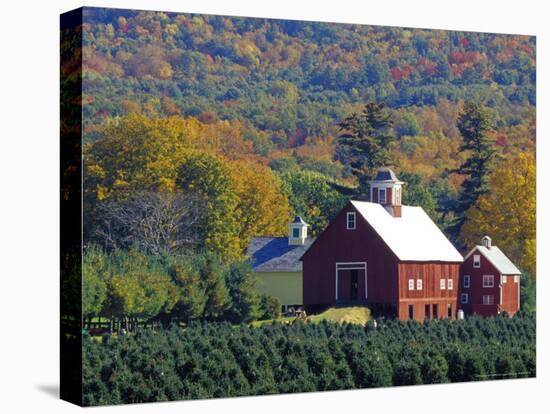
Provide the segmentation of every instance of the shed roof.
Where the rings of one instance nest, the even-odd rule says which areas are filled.
[[[289,245],[288,241],[288,237],[254,237],[251,240],[247,249],[247,255],[251,257],[253,270],[260,272],[302,272],[302,263],[299,259],[307,250],[311,245],[315,239],[311,238],[306,239],[304,245]]]
[[[362,216],[373,228],[397,257],[400,261],[429,261],[452,262],[463,262],[462,256],[451,243],[421,207],[411,206],[402,206],[401,217],[393,217],[381,204],[361,201],[351,201],[352,204]]]
[[[490,249],[486,247],[481,245],[477,245],[471,250],[465,258],[465,260],[469,258],[475,251],[479,251],[501,274],[510,275],[519,275],[522,273],[505,254],[496,246],[492,245]]]

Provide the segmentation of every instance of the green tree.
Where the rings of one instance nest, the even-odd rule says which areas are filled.
[[[237,207],[238,199],[232,188],[231,170],[219,157],[203,152],[191,152],[185,156],[177,171],[176,185],[183,191],[197,194],[205,199],[206,207],[206,213],[202,225],[202,229],[205,247],[226,258],[231,259],[238,258],[241,252],[239,235],[240,227],[235,212]]]
[[[486,108],[471,102],[465,102],[457,121],[457,127],[462,137],[462,142],[458,152],[467,155],[467,159],[457,168],[450,171],[464,177],[459,196],[455,204],[451,209],[454,214],[454,221],[448,230],[456,239],[465,220],[465,212],[474,205],[480,196],[489,191],[488,179],[493,166],[496,153],[490,133],[493,129],[491,122],[491,116]]]
[[[301,216],[310,227],[311,235],[316,236],[325,229],[330,221],[339,212],[346,202],[346,197],[343,196],[330,185],[330,181],[324,176],[317,173],[306,171],[296,171],[294,172],[286,172],[281,175],[283,183],[283,190],[287,195],[291,206],[295,213]]]
[[[219,319],[227,309],[230,303],[230,299],[224,276],[224,270],[220,258],[214,253],[206,251],[195,257],[194,264],[199,273],[204,290],[206,299],[203,315],[207,319]]]
[[[264,320],[271,319],[275,319],[280,318],[281,314],[281,305],[280,301],[276,298],[268,295],[261,295],[260,300],[260,319]]]
[[[338,157],[345,163],[350,165],[352,172],[358,179],[358,196],[364,198],[368,197],[368,181],[372,179],[377,169],[390,164],[391,160],[391,149],[396,139],[389,133],[392,123],[391,116],[383,104],[368,102],[360,114],[354,113],[344,119],[339,125],[341,132],[337,140],[338,152]]]
[[[107,295],[107,290],[105,280],[105,255],[97,248],[92,246],[86,250],[83,256],[82,271],[82,315],[89,318],[100,315]]]
[[[176,287],[178,293],[176,302],[171,315],[186,322],[199,318],[203,315],[206,304],[206,297],[199,272],[193,264],[191,258],[177,257],[168,257],[166,266],[168,273]]]
[[[249,263],[247,262],[239,262],[231,265],[225,274],[225,282],[229,292],[230,304],[224,315],[224,319],[236,323],[247,323],[259,318],[260,314],[260,298],[256,290],[256,281]]]

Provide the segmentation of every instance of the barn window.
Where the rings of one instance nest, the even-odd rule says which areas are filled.
[[[473,260],[473,267],[475,268],[479,268],[480,266],[480,255],[474,255]]]
[[[507,277],[506,275],[502,275],[501,278],[503,284],[506,283],[507,283]]]
[[[382,188],[380,189],[379,190],[379,203],[384,204],[386,204],[386,189]]]
[[[466,293],[462,293],[461,296],[461,303],[464,304],[468,304],[469,299],[469,295]]]
[[[490,288],[494,287],[494,275],[483,275],[483,288]]]
[[[410,304],[408,308],[409,312],[409,319],[413,320],[414,318],[414,305]]]
[[[347,215],[347,227],[345,227],[349,230],[353,230],[356,229],[356,216],[355,212],[348,212]]]
[[[414,290],[414,279],[409,279],[408,282],[408,289],[410,290]]]
[[[492,295],[484,295],[482,299],[484,305],[493,305],[494,303],[494,296]]]
[[[441,278],[443,279],[440,279],[440,289],[443,290],[444,290],[446,286],[445,279]]]
[[[447,288],[448,290],[452,290],[453,288],[453,281],[452,279],[448,279],[447,282]]]
[[[422,279],[417,279],[416,285],[417,290],[422,290]]]
[[[514,276],[514,283],[519,283],[519,276],[515,275],[517,276]]]
[[[469,288],[470,286],[470,276],[468,275],[464,275],[463,280],[463,287],[465,288]]]
[[[452,319],[453,312],[452,309],[452,304],[448,304],[448,318],[451,318]]]

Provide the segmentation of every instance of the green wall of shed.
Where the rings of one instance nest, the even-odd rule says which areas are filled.
[[[300,305],[303,303],[302,284],[302,272],[254,272],[258,280],[257,286],[257,290],[261,293],[275,297],[280,301],[282,305]]]

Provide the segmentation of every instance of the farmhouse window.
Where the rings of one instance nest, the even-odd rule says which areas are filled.
[[[473,260],[473,267],[475,268],[479,268],[480,266],[480,255],[474,255]]]
[[[416,290],[422,290],[423,286],[422,288],[422,279],[417,279],[416,284],[417,284],[416,288],[418,289]]]
[[[493,305],[494,303],[494,296],[492,295],[484,295],[482,299],[483,299],[483,304],[486,305]]]
[[[469,288],[470,286],[470,276],[468,275],[464,275],[463,282],[463,287],[465,288]]]
[[[490,288],[494,287],[494,275],[483,275],[483,288]]]
[[[446,283],[445,279],[443,278],[441,279],[440,280],[440,289],[443,290],[445,289]]]
[[[466,293],[462,293],[461,296],[461,303],[464,304],[468,304],[469,299],[469,295]]]
[[[348,212],[347,215],[347,228],[348,230],[352,230],[356,229],[356,216],[355,212]]]
[[[294,228],[293,231],[293,238],[297,238],[299,237],[300,229],[296,228]]]
[[[408,289],[410,290],[414,290],[414,279],[409,279],[408,282]]]
[[[448,279],[447,282],[447,288],[448,290],[452,290],[453,288],[453,279]]]
[[[386,189],[383,189],[383,188],[379,190],[379,203],[384,204],[386,204]]]

